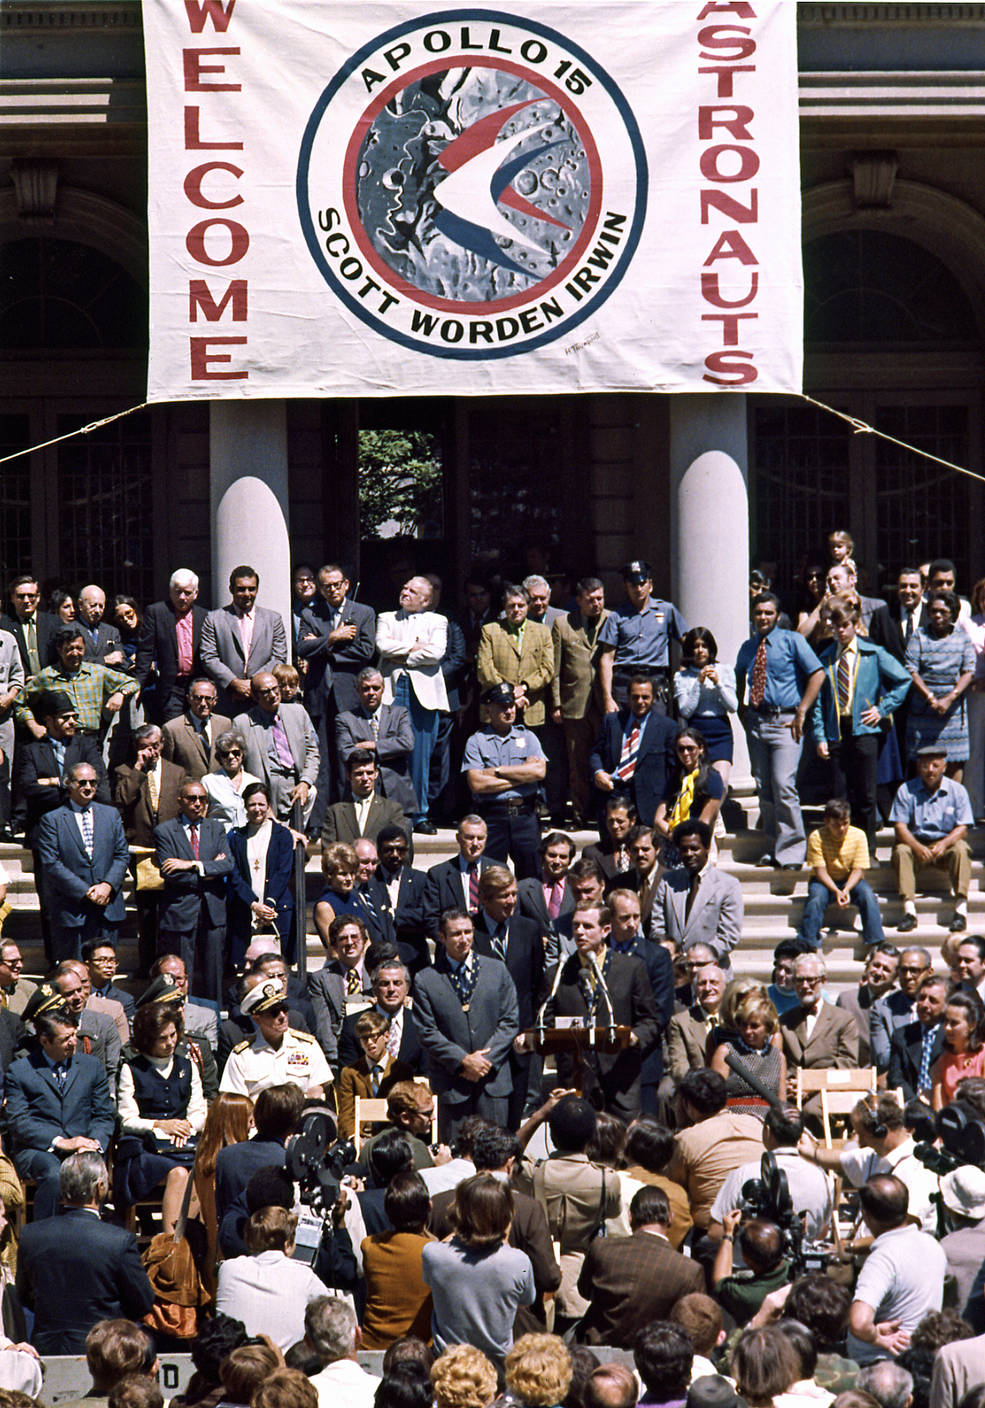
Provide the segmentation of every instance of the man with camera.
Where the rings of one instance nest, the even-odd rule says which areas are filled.
[[[763,1122],[763,1150],[772,1154],[777,1167],[786,1180],[795,1217],[805,1214],[804,1231],[807,1240],[816,1240],[823,1236],[830,1222],[832,1210],[831,1178],[815,1163],[799,1153],[798,1144],[804,1133],[804,1122],[800,1111],[791,1106],[769,1109]],[[717,1195],[711,1209],[708,1236],[715,1241],[720,1240],[724,1234],[726,1217],[737,1210],[745,1210],[749,1200],[745,1185],[760,1180],[762,1160],[742,1164],[728,1174]],[[756,1205],[754,1215],[778,1221],[779,1215],[776,1209]]]

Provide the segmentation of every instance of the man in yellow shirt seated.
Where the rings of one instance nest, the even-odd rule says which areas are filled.
[[[821,948],[821,927],[827,906],[833,903],[843,909],[852,904],[857,906],[861,915],[863,941],[868,947],[885,941],[877,898],[863,876],[870,864],[868,845],[864,831],[850,825],[851,810],[848,801],[836,799],[826,803],[822,827],[809,834],[807,845],[806,865],[811,868],[807,898],[798,935],[815,949]]]

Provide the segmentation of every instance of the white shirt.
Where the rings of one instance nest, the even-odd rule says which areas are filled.
[[[222,1261],[219,1268],[216,1309],[241,1321],[250,1335],[267,1334],[284,1352],[304,1337],[305,1309],[309,1302],[325,1295],[334,1295],[353,1305],[351,1295],[329,1289],[306,1264],[289,1258],[280,1250],[269,1250],[253,1256],[241,1256]]]
[[[364,1371],[354,1360],[343,1359],[332,1362],[309,1380],[318,1393],[319,1408],[374,1408],[375,1393],[382,1380]]]
[[[128,1063],[123,1062],[120,1067],[118,1081],[118,1110],[123,1128],[128,1132],[152,1130],[157,1140],[164,1146],[171,1145],[170,1137],[162,1130],[154,1129],[154,1120],[141,1117],[135,1095],[133,1073]],[[200,1075],[195,1061],[188,1057],[191,1070],[191,1092],[186,1112],[175,1117],[187,1119],[195,1133],[200,1133],[204,1126],[207,1110]],[[147,1060],[159,1071],[163,1079],[169,1079],[174,1062],[174,1057],[164,1060],[147,1056]]]
[[[795,1213],[806,1212],[806,1236],[810,1241],[820,1237],[829,1223],[832,1209],[831,1179],[824,1171],[799,1156],[795,1149],[787,1148],[774,1151],[778,1166],[786,1176]],[[725,1213],[740,1207],[742,1187],[747,1180],[760,1178],[760,1160],[742,1165],[729,1173],[717,1194],[710,1213],[711,1220],[722,1224]]]
[[[289,1029],[277,1050],[270,1046],[258,1031],[253,1042],[245,1042],[234,1048],[227,1060],[220,1083],[221,1091],[253,1096],[260,1090],[288,1082],[298,1085],[304,1092],[313,1086],[328,1087],[333,1078],[325,1056],[314,1037]]]
[[[273,820],[269,818],[260,825],[255,835],[247,835],[247,854],[251,886],[257,899],[263,901],[266,876],[266,858],[272,833]]]
[[[939,1191],[939,1178],[916,1158],[914,1138],[909,1138],[882,1157],[873,1150],[865,1150],[847,1145],[841,1152],[840,1160],[844,1173],[854,1186],[860,1187],[871,1177],[880,1173],[892,1173],[907,1186],[909,1194],[909,1212],[920,1219],[921,1228],[926,1232],[935,1233],[937,1224],[936,1209],[930,1197]]]
[[[912,1331],[928,1312],[941,1310],[947,1255],[934,1238],[908,1225],[885,1232],[876,1238],[860,1272],[853,1298],[872,1308],[876,1323],[899,1320],[901,1329]],[[847,1354],[859,1363],[867,1363],[880,1356],[883,1352],[849,1334],[847,1338]]]
[[[419,1171],[431,1197],[440,1192],[454,1189],[462,1180],[474,1176],[476,1170],[472,1160],[458,1157],[451,1160],[445,1164],[423,1169]]]
[[[353,802],[356,814],[357,824],[357,828],[360,834],[364,834],[367,826],[369,812],[375,796],[372,793],[366,797],[361,799],[353,797]]]

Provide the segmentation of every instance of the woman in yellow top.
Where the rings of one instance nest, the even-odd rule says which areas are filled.
[[[681,864],[676,847],[671,839],[675,827],[684,820],[699,819],[708,825],[713,834],[725,791],[725,784],[720,774],[710,764],[704,737],[696,728],[681,727],[675,741],[675,750],[678,761],[677,771],[656,811],[655,828],[663,838],[660,861],[666,869]]]

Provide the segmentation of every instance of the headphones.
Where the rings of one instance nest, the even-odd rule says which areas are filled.
[[[867,1107],[870,1117],[873,1122],[869,1131],[872,1138],[880,1140],[884,1139],[888,1133],[887,1127],[878,1116],[878,1096],[874,1096],[875,1105],[867,1103]]]

